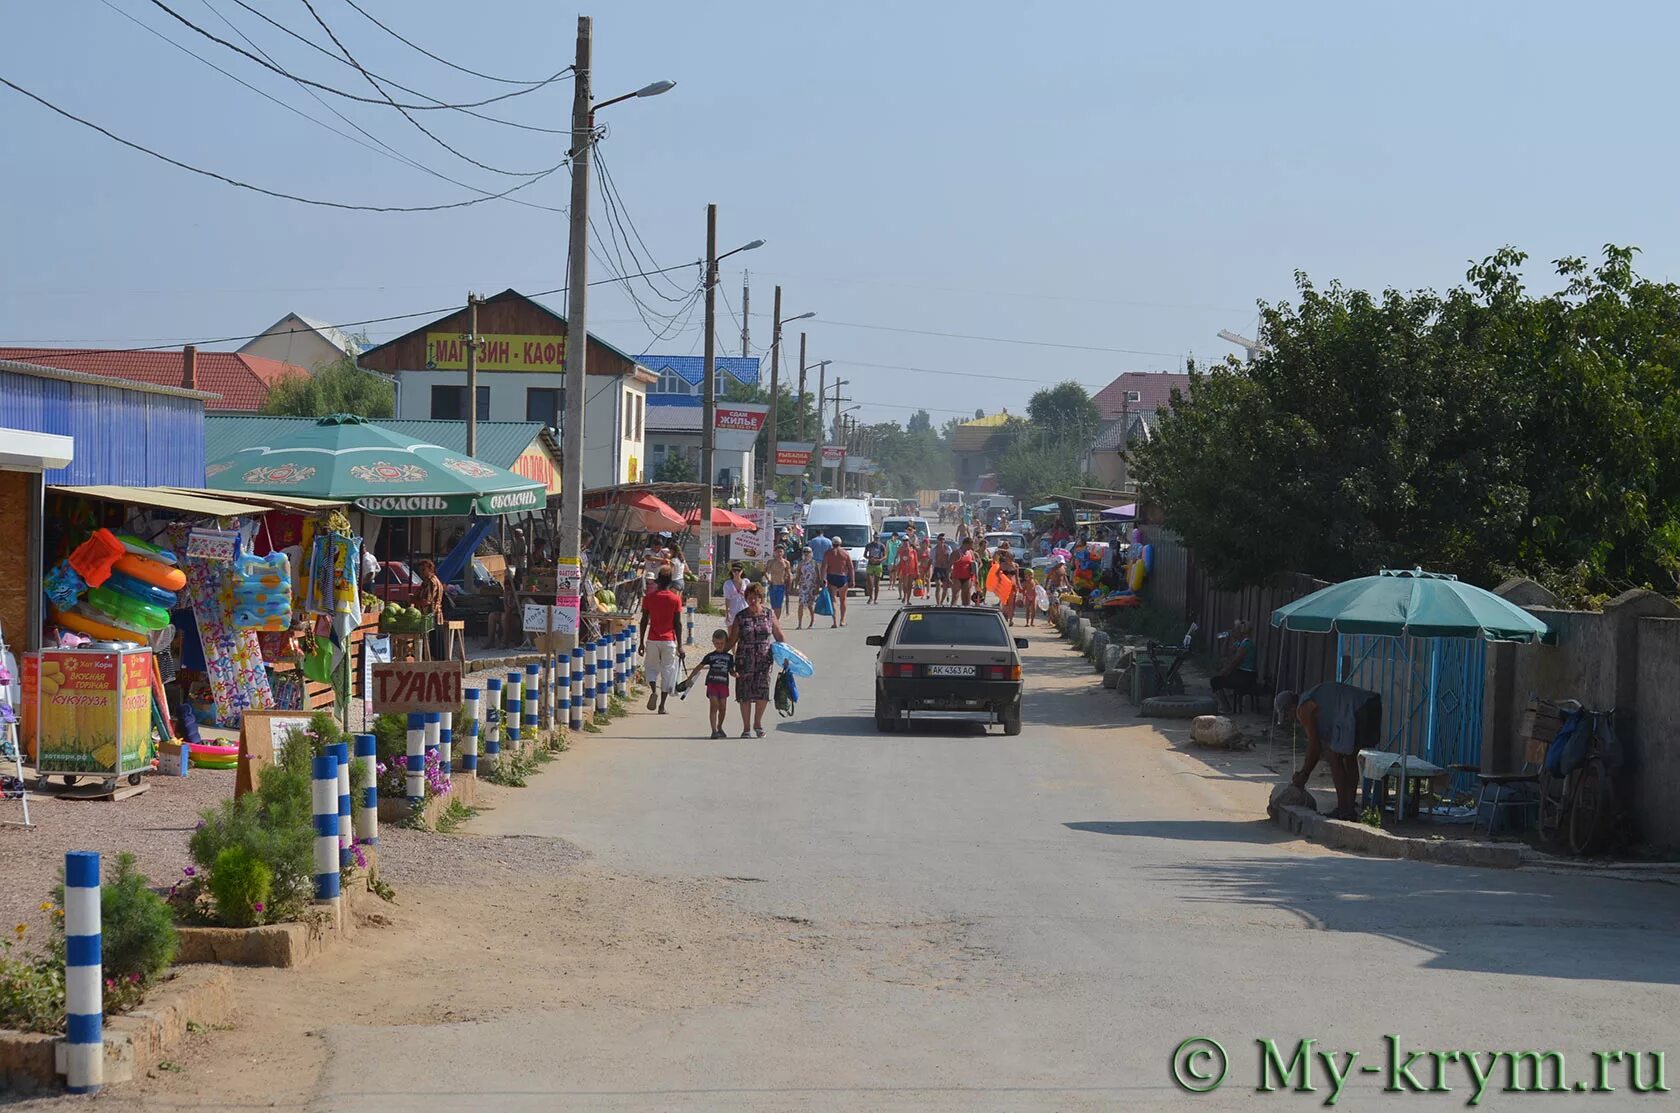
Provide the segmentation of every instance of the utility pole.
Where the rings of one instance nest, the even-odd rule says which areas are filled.
[[[823,484],[824,452],[826,437],[824,427],[824,411],[826,404],[826,364],[819,367],[819,389],[816,401],[816,411],[815,415],[817,426],[816,441],[814,446],[815,484],[819,493]]]
[[[717,205],[712,203],[707,206],[705,286],[705,325],[703,381],[702,473],[700,477],[703,486],[699,538],[699,599],[702,612],[710,613],[713,576],[713,542],[712,517],[714,512],[716,375],[716,345],[715,306],[718,277],[717,242]]]
[[[774,289],[772,341],[770,351],[771,370],[769,411],[768,416],[769,429],[767,445],[768,449],[768,458],[765,472],[764,489],[773,488],[779,442],[778,424],[779,412],[779,350],[781,335],[782,290],[778,284]]]
[[[747,272],[743,271],[743,285],[742,298],[743,304],[741,326],[741,355],[744,359],[750,356],[750,283]]]
[[[476,457],[478,413],[476,396],[478,367],[477,355],[479,346],[477,320],[478,306],[481,300],[478,295],[469,291],[467,302],[468,317],[467,352],[467,393],[466,406],[467,434],[466,453],[469,457]]]
[[[587,348],[587,292],[589,161],[593,137],[591,62],[592,44],[592,17],[580,14],[578,21],[571,134],[571,200],[570,207],[567,330],[563,379],[565,401],[562,440],[562,495],[559,519],[557,557],[571,562],[581,575],[584,413]],[[568,650],[576,645],[576,632],[566,638]]]
[[[799,440],[803,441],[806,434],[805,407],[806,403],[806,372],[807,368],[806,359],[807,334],[801,331],[800,338],[798,396],[797,406],[799,418]]]

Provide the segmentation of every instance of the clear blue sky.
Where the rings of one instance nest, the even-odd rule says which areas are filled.
[[[1418,2],[1402,5],[1311,3],[719,3],[617,1],[596,6],[596,96],[604,98],[663,77],[679,82],[671,94],[608,108],[605,156],[635,223],[662,266],[702,254],[705,203],[718,202],[724,247],[762,236],[769,245],[725,263],[725,300],[739,313],[742,263],[752,268],[754,347],[768,343],[772,284],[783,283],[787,315],[815,308],[810,359],[833,358],[868,420],[1024,405],[1034,385],[1072,377],[1096,389],[1117,373],[1227,354],[1217,329],[1251,330],[1256,299],[1288,297],[1295,269],[1364,286],[1448,286],[1468,263],[1507,242],[1530,252],[1533,282],[1547,284],[1545,261],[1617,241],[1641,246],[1644,272],[1667,277],[1677,266],[1676,153],[1665,135],[1680,8],[1667,3]],[[0,87],[0,193],[7,216],[0,266],[0,341],[118,346],[255,332],[289,310],[337,322],[458,304],[467,292],[562,285],[566,230],[563,215],[499,202],[439,214],[339,213],[268,199],[186,174],[114,145]],[[275,189],[361,203],[428,204],[469,195],[283,111],[121,17],[122,10],[288,103],[345,128],[298,87],[191,33],[145,0],[8,4],[0,74],[116,132],[181,159]],[[534,0],[358,0],[409,38],[458,63],[512,77],[542,76],[571,61],[576,10]],[[501,89],[443,68],[386,36],[340,0],[313,2],[367,68],[443,98],[481,97]],[[229,0],[168,0],[189,19],[231,38],[219,11],[293,72],[371,95],[354,73],[273,30]],[[521,170],[555,163],[564,140],[433,111],[424,122],[480,161]],[[391,111],[333,101],[356,122],[428,167],[494,191],[510,182],[455,160]],[[643,349],[650,335],[623,294],[597,287],[591,329],[624,348]],[[564,127],[570,84],[482,110]],[[1068,350],[874,331],[826,320],[1136,351]],[[247,0],[300,33],[325,41],[301,0]],[[563,207],[568,186],[560,174],[519,195]],[[699,316],[658,348],[699,350]],[[738,326],[720,302],[725,351],[738,352]],[[864,364],[893,364],[995,378],[890,370]]]

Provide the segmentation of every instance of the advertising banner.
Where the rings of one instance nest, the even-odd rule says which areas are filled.
[[[782,442],[777,447],[776,471],[778,475],[803,475],[811,464],[815,446],[813,442]]]
[[[822,461],[824,467],[835,467],[840,466],[846,454],[844,446],[836,445],[824,445]]]
[[[579,561],[575,558],[561,558],[556,563],[556,586],[554,624],[553,632],[559,634],[576,634],[578,630],[581,605],[582,575]]]
[[[38,675],[37,768],[40,773],[73,773],[112,778],[150,767],[151,699],[151,653],[147,650],[125,653],[47,649],[41,652]]]
[[[718,403],[714,417],[714,443],[716,449],[727,451],[747,451],[751,449],[765,423],[769,408],[767,404],[727,403]]]
[[[549,335],[483,334],[479,339],[478,370],[486,372],[518,372],[563,373],[565,337]],[[426,370],[467,370],[467,343],[459,333],[427,333]]]
[[[768,559],[773,540],[772,511],[766,507],[735,511],[740,515],[754,521],[754,529],[737,531],[730,539],[733,555],[745,560],[760,561]]]

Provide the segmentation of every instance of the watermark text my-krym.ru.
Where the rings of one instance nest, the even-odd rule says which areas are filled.
[[[1256,1093],[1320,1094],[1323,1105],[1335,1106],[1350,1086],[1357,1088],[1368,1080],[1385,1093],[1463,1094],[1467,1106],[1478,1107],[1489,1094],[1546,1093],[1607,1093],[1668,1094],[1665,1052],[1646,1050],[1604,1050],[1576,1054],[1573,1074],[1564,1052],[1552,1050],[1406,1049],[1397,1035],[1385,1035],[1381,1052],[1373,1055],[1356,1050],[1332,1049],[1316,1038],[1281,1040],[1265,1037],[1255,1039],[1253,1080],[1232,1077],[1232,1060],[1221,1043],[1209,1037],[1190,1037],[1180,1042],[1171,1055],[1171,1072],[1175,1084],[1188,1093],[1210,1093],[1223,1087],[1251,1085]]]

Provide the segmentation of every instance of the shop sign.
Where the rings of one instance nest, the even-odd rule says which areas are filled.
[[[378,712],[457,712],[462,702],[462,663],[457,661],[375,663],[372,667],[374,709]]]
[[[802,475],[811,464],[815,446],[812,442],[783,442],[777,446],[776,461],[778,475]]]
[[[481,334],[476,368],[482,372],[518,372],[559,374],[564,372],[564,351],[566,340],[565,336],[508,334]],[[468,346],[462,334],[431,332],[426,336],[426,370],[466,370]]]
[[[115,653],[42,650],[38,669],[37,764],[41,773],[77,773],[113,777],[148,767],[151,726],[151,656],[149,652]]]
[[[824,467],[836,467],[841,465],[846,455],[844,446],[836,445],[825,445],[823,448],[822,459]]]

